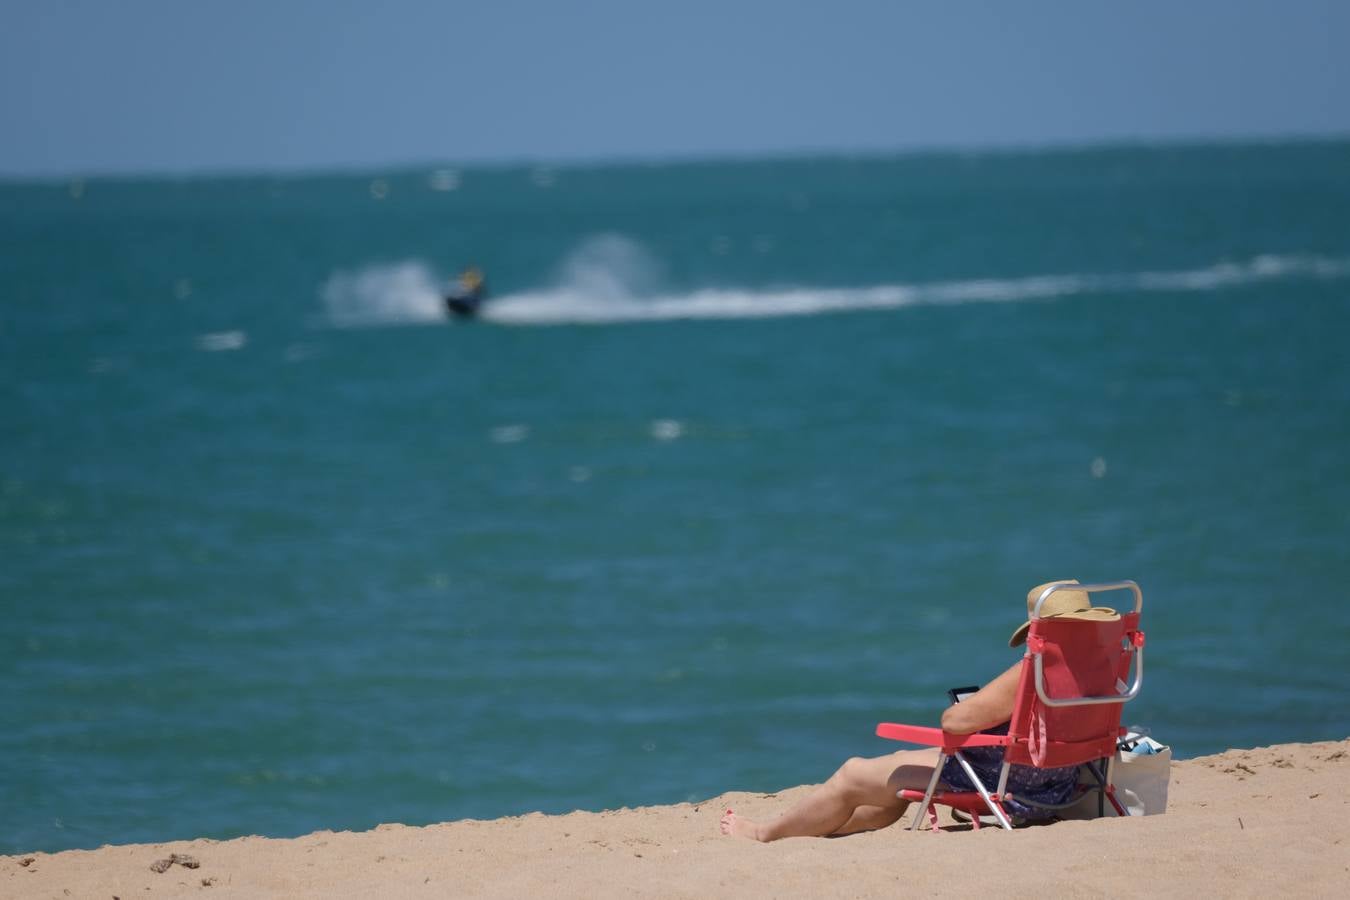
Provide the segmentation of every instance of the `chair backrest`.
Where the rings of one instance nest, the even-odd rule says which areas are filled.
[[[1138,603],[1134,612],[1122,614],[1118,621],[1090,621],[1063,619],[1032,619],[1009,733],[1014,739],[1006,754],[1007,762],[1043,768],[1074,765],[1109,756],[1114,752],[1124,703],[1137,694],[1142,672],[1143,635],[1139,628]],[[1135,663],[1135,683],[1132,689],[1126,682]],[[1038,677],[1041,681],[1041,691],[1036,690]],[[1043,693],[1054,705],[1044,702]]]

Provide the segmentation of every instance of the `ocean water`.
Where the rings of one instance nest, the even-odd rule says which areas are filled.
[[[823,780],[843,758],[896,749],[872,735],[878,720],[933,722],[953,685],[986,681],[1017,658],[1005,645],[1032,585],[1055,578],[1139,581],[1149,642],[1144,693],[1125,713],[1185,755],[1350,735],[1350,353],[1350,142],[1317,142],[582,166],[421,169],[305,176],[90,180],[0,184],[0,853],[194,837],[267,834],[676,802]],[[494,300],[480,323],[446,321],[439,286],[470,261],[485,268]]]

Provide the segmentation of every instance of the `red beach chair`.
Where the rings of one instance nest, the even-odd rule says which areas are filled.
[[[942,804],[968,813],[978,829],[981,814],[992,814],[1003,829],[1013,828],[1004,804],[1012,795],[1005,792],[1011,764],[1044,768],[1086,765],[1096,782],[1100,812],[1104,813],[1102,798],[1109,801],[1118,816],[1128,815],[1116,799],[1111,774],[1123,705],[1138,695],[1142,684],[1144,633],[1138,629],[1143,595],[1133,580],[1099,584],[1053,584],[1041,593],[1032,612],[1015,703],[1007,734],[950,734],[938,728],[882,723],[875,730],[880,737],[941,748],[941,755],[925,793],[903,789],[898,796],[920,804],[909,829],[917,829],[926,812],[936,830],[937,817],[932,805]],[[1113,621],[1092,621],[1038,617],[1045,600],[1060,589],[1095,593],[1129,589],[1134,595],[1134,609]],[[980,745],[1006,748],[998,784],[992,790],[980,780],[961,749]],[[955,757],[977,791],[937,791],[941,770],[949,757]],[[1020,802],[1047,809],[1045,805],[1018,798]],[[1127,685],[1131,667],[1134,671],[1133,683]]]

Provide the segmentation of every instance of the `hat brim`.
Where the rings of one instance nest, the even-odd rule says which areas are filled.
[[[1063,620],[1098,621],[1118,621],[1120,617],[1117,611],[1108,607],[1090,607],[1090,608],[1041,617],[1042,620],[1054,619]],[[1009,647],[1015,647],[1022,645],[1025,641],[1031,625],[1030,620],[1021,625],[1014,631],[1009,640]]]

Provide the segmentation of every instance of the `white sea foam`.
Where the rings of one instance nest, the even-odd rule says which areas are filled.
[[[665,442],[676,440],[684,433],[684,426],[681,421],[669,419],[660,419],[651,423],[649,431],[653,438]]]
[[[563,261],[547,287],[490,298],[480,316],[489,321],[514,325],[588,324],[693,319],[739,319],[799,316],[924,305],[1040,301],[1113,292],[1201,292],[1272,281],[1302,279],[1339,279],[1350,277],[1350,260],[1303,255],[1261,255],[1245,261],[1226,261],[1195,269],[1105,274],[1051,274],[1001,279],[975,279],[844,288],[792,286],[776,288],[706,288],[677,293],[661,289],[662,266],[637,243],[617,235],[602,235],[585,241]],[[409,261],[334,274],[322,290],[330,323],[341,326],[444,322],[445,314],[438,281],[425,262]]]
[[[247,342],[247,334],[243,331],[236,330],[203,334],[197,338],[197,345],[202,351],[213,352],[231,351],[243,348]]]
[[[519,443],[527,438],[530,430],[528,425],[522,424],[512,424],[493,427],[490,432],[490,437],[493,442],[501,444]]]
[[[419,261],[412,260],[389,264],[373,265],[354,272],[340,271],[330,277],[321,292],[330,324],[340,327],[436,322],[445,321],[445,311],[437,279],[427,265]]]

